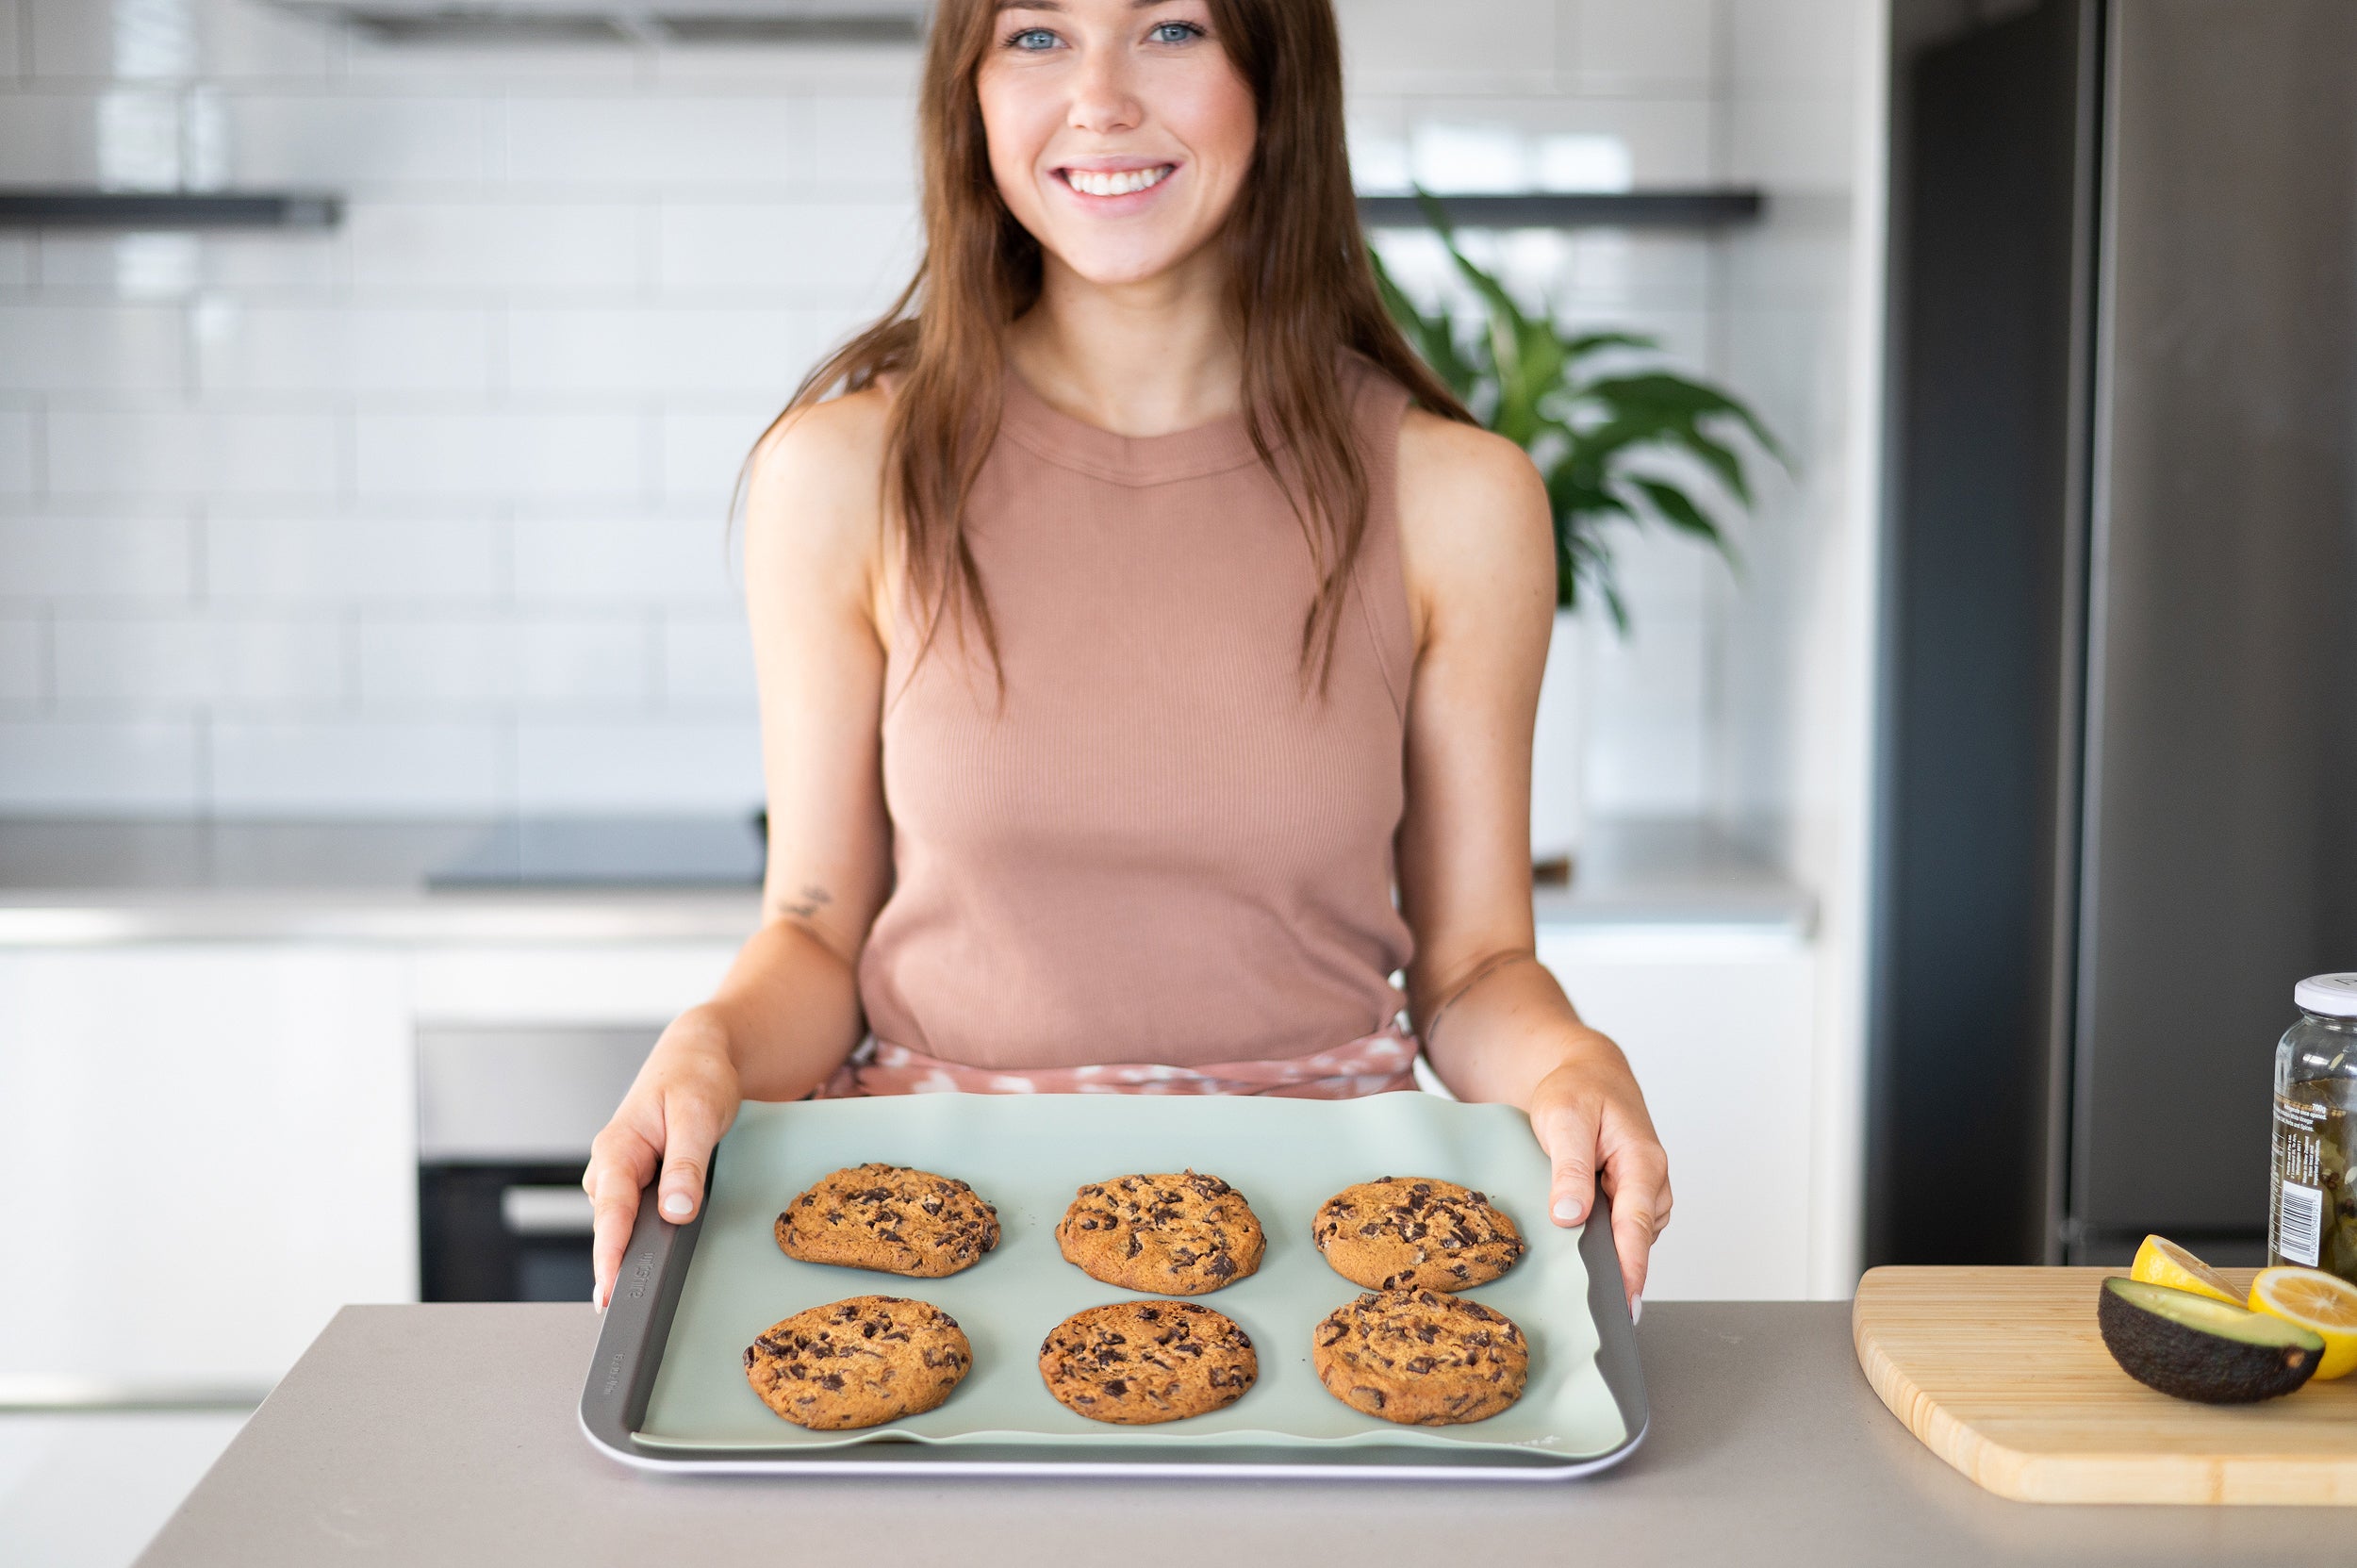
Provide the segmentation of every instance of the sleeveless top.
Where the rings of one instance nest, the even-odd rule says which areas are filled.
[[[1006,1069],[1112,1063],[1206,1064],[1310,1056],[1391,1026],[1405,999],[1388,977],[1410,959],[1413,940],[1393,901],[1394,837],[1404,811],[1405,709],[1414,653],[1398,537],[1394,456],[1408,393],[1355,354],[1342,366],[1370,489],[1367,521],[1324,697],[1302,678],[1299,649],[1317,578],[1304,529],[1253,448],[1241,413],[1167,437],[1125,437],[1056,411],[1010,371],[1000,429],[972,493],[964,529],[994,619],[1005,685],[1003,707],[978,635],[963,646],[948,622],[919,662],[920,626],[900,604],[886,671],[881,757],[897,880],[858,962],[860,998],[874,1039],[950,1063]]]

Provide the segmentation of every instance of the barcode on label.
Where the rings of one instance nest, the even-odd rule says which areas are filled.
[[[2278,1237],[2275,1251],[2295,1263],[2316,1267],[2318,1259],[2322,1214],[2323,1195],[2320,1189],[2286,1180],[2280,1183]]]

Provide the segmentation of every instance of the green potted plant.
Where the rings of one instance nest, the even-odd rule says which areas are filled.
[[[1664,458],[1697,460],[1747,512],[1755,502],[1739,433],[1789,469],[1780,445],[1750,409],[1728,392],[1656,365],[1630,365],[1628,355],[1658,354],[1655,338],[1620,331],[1567,333],[1550,318],[1524,311],[1494,276],[1463,256],[1440,203],[1419,190],[1427,220],[1485,307],[1479,316],[1462,320],[1423,312],[1374,256],[1376,275],[1387,307],[1425,359],[1487,427],[1523,446],[1541,470],[1552,504],[1556,545],[1558,611],[1534,739],[1531,855],[1542,876],[1567,878],[1582,829],[1583,703],[1575,616],[1588,603],[1600,602],[1617,631],[1625,635],[1629,619],[1614,575],[1613,535],[1617,529],[1662,524],[1707,542],[1733,563],[1732,546],[1708,508],[1661,465]]]

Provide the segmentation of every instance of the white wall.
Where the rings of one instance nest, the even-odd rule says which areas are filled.
[[[822,346],[889,297],[914,245],[906,51],[384,47],[248,0],[0,0],[0,182],[328,189],[349,195],[347,223],[332,234],[0,235],[0,809],[314,814],[741,807],[759,790],[749,661],[723,539],[723,504],[741,454]]]
[[[750,675],[721,516],[737,460],[817,351],[884,300],[914,248],[907,51],[608,45],[493,49],[378,45],[250,0],[0,0],[0,182],[341,190],[345,225],[325,235],[0,235],[0,810],[269,815],[737,808],[759,793]],[[1804,461],[1743,539],[1744,582],[1683,540],[1632,541],[1623,562],[1637,634],[1624,644],[1594,627],[1594,810],[1723,815],[1784,846],[1811,766],[1813,673],[1793,625],[1825,610],[1822,546],[1843,505],[1853,73],[1857,0],[1340,0],[1351,69],[1353,149],[1362,185],[1767,186],[1772,220],[1753,236],[1530,234],[1489,247],[1520,287],[1576,320],[1638,326],[1756,401]],[[1409,280],[1440,278],[1429,245],[1384,241]]]

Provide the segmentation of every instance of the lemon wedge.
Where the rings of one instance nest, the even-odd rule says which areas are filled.
[[[2357,1285],[2321,1270],[2280,1265],[2261,1271],[2254,1279],[2248,1303],[2250,1308],[2307,1328],[2324,1339],[2327,1350],[2314,1376],[2318,1379],[2338,1378],[2357,1367]]]
[[[2147,1235],[2133,1261],[2131,1278],[2134,1280],[2175,1288],[2242,1306],[2244,1300],[2216,1270],[2184,1248],[2158,1235]]]

